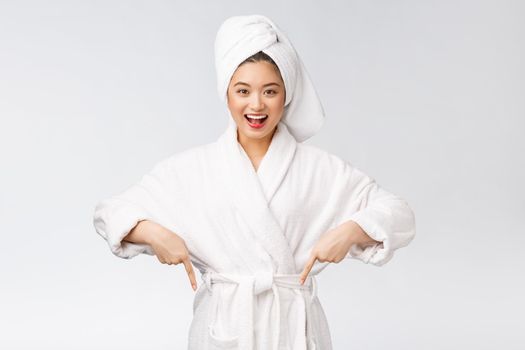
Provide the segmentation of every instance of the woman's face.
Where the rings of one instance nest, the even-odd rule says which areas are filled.
[[[228,107],[235,122],[237,124],[239,141],[271,139],[274,130],[281,118],[284,110],[285,96],[285,92],[284,83],[278,70],[273,64],[264,61],[254,63],[252,62],[245,63],[238,67],[233,75],[228,87],[227,95],[228,97]]]

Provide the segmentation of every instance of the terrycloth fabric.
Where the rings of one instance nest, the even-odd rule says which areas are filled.
[[[283,123],[287,125],[289,131],[299,143],[313,136],[322,127],[324,120],[324,111],[318,95],[302,61],[287,36],[267,17],[260,15],[232,16],[224,21],[218,31],[215,42],[215,61],[217,77],[217,87],[219,95],[223,101],[227,103],[227,90],[230,80],[239,64],[255,53],[262,51],[271,57],[278,66],[285,85],[286,95],[285,108],[282,119]],[[231,117],[228,122],[234,123]]]
[[[204,282],[200,285],[195,297],[193,322],[190,329],[189,350],[217,349],[269,350],[288,349],[332,349],[328,324],[314,287],[315,276],[329,264],[316,262],[303,289],[296,283],[313,247],[323,233],[349,220],[354,220],[373,238],[381,242],[364,250],[352,249],[347,257],[380,266],[389,261],[396,250],[409,244],[415,234],[414,216],[406,201],[383,189],[370,177],[340,158],[315,147],[296,142],[284,123],[279,123],[268,150],[256,171],[237,139],[236,125],[231,124],[216,142],[189,149],[163,160],[138,182],[121,193],[100,202],[95,209],[94,224],[97,232],[107,241],[112,252],[122,258],[131,258],[141,253],[154,254],[148,245],[121,242],[138,221],[145,218],[156,222],[182,237],[187,244],[192,263],[202,274]]]

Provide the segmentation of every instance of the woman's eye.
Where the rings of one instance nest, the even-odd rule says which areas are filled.
[[[236,93],[245,94],[249,93],[247,89],[240,89],[236,91],[238,92]],[[277,92],[274,90],[266,90],[265,93],[271,95],[275,95]]]

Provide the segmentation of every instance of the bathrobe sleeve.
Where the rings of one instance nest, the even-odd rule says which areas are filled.
[[[158,223],[168,215],[169,201],[168,191],[169,187],[170,173],[167,159],[156,164],[150,172],[145,175],[136,183],[129,187],[121,193],[100,201],[95,208],[93,222],[96,232],[106,240],[112,253],[121,258],[128,259],[142,253],[150,255],[155,255],[153,250],[149,244],[138,244],[122,240],[140,220],[150,220]]]
[[[405,200],[389,192],[377,184],[375,180],[350,164],[346,162],[345,171],[349,175],[347,184],[351,190],[350,201],[357,205],[358,210],[353,213],[348,219],[355,222],[373,239],[380,242],[362,248],[354,244],[351,248],[347,256],[358,259],[364,262],[380,266],[388,262],[393,256],[395,250],[408,245],[415,235],[415,215]]]

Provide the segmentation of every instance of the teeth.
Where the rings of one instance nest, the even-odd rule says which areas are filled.
[[[263,119],[267,117],[267,115],[252,115],[249,114],[245,115],[245,116],[251,119]]]

